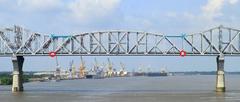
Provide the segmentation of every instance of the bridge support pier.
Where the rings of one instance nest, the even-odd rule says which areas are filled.
[[[22,56],[14,56],[12,57],[13,69],[13,73],[12,92],[22,92],[23,90],[23,77],[22,79],[23,74],[22,67],[23,67],[24,57]]]
[[[216,59],[217,63],[217,70],[216,85],[216,92],[225,92],[225,83],[224,68],[224,56],[223,55],[219,55],[219,57],[218,55]]]

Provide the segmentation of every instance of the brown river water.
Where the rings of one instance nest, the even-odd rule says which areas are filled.
[[[156,77],[134,77],[118,78],[96,79],[69,80],[57,82],[37,82],[25,83],[24,86],[25,91],[21,93],[11,93],[11,86],[0,86],[0,102],[240,102],[240,75],[226,75],[226,93],[215,93],[215,80],[216,76],[212,75],[197,75],[195,76],[178,76]]]

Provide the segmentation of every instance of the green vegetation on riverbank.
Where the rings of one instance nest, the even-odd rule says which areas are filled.
[[[11,85],[12,83],[12,76],[8,74],[1,74],[0,77],[0,85]]]
[[[5,73],[7,74],[0,74],[0,85],[12,85],[12,75],[10,74]],[[29,82],[29,79],[34,77],[38,77],[37,76],[29,75],[23,75],[23,82]]]

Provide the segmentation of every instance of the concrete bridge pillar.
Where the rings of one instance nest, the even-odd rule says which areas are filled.
[[[23,90],[23,77],[22,79],[23,74],[22,67],[23,67],[24,57],[22,56],[14,56],[12,57],[13,69],[13,77],[12,88],[12,92],[22,92]]]
[[[216,59],[217,63],[217,70],[216,85],[216,91],[219,92],[225,92],[225,83],[224,68],[224,56],[223,55],[219,55],[219,57],[218,55]]]

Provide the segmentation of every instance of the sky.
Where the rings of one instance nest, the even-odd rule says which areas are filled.
[[[167,35],[175,35],[185,33],[197,32],[221,25],[237,28],[240,28],[240,0],[160,0],[0,0],[0,27],[8,27],[14,25],[19,25],[32,31],[47,34],[74,34],[82,32],[102,31],[109,30],[128,30],[163,33]],[[114,57],[110,57],[116,67],[119,68],[119,61],[123,62],[128,70],[130,71],[135,68],[137,70],[138,67],[149,67],[153,70],[157,71],[164,67],[171,71],[212,71],[216,70],[216,62],[215,57],[185,57],[183,58],[178,56],[170,57],[122,57],[116,56]],[[26,71],[49,70],[55,70],[55,60],[48,57],[25,57],[24,70]],[[236,57],[226,57],[225,65],[226,71],[240,71],[239,64],[238,62],[240,58]],[[66,69],[70,61],[74,60],[75,67],[79,67],[80,58],[77,56],[73,57],[59,57],[59,61],[61,66]],[[12,70],[11,58],[0,58],[0,71],[8,71]],[[83,57],[89,69],[94,61],[94,57]],[[106,63],[108,57],[96,57],[99,61],[99,63]]]

